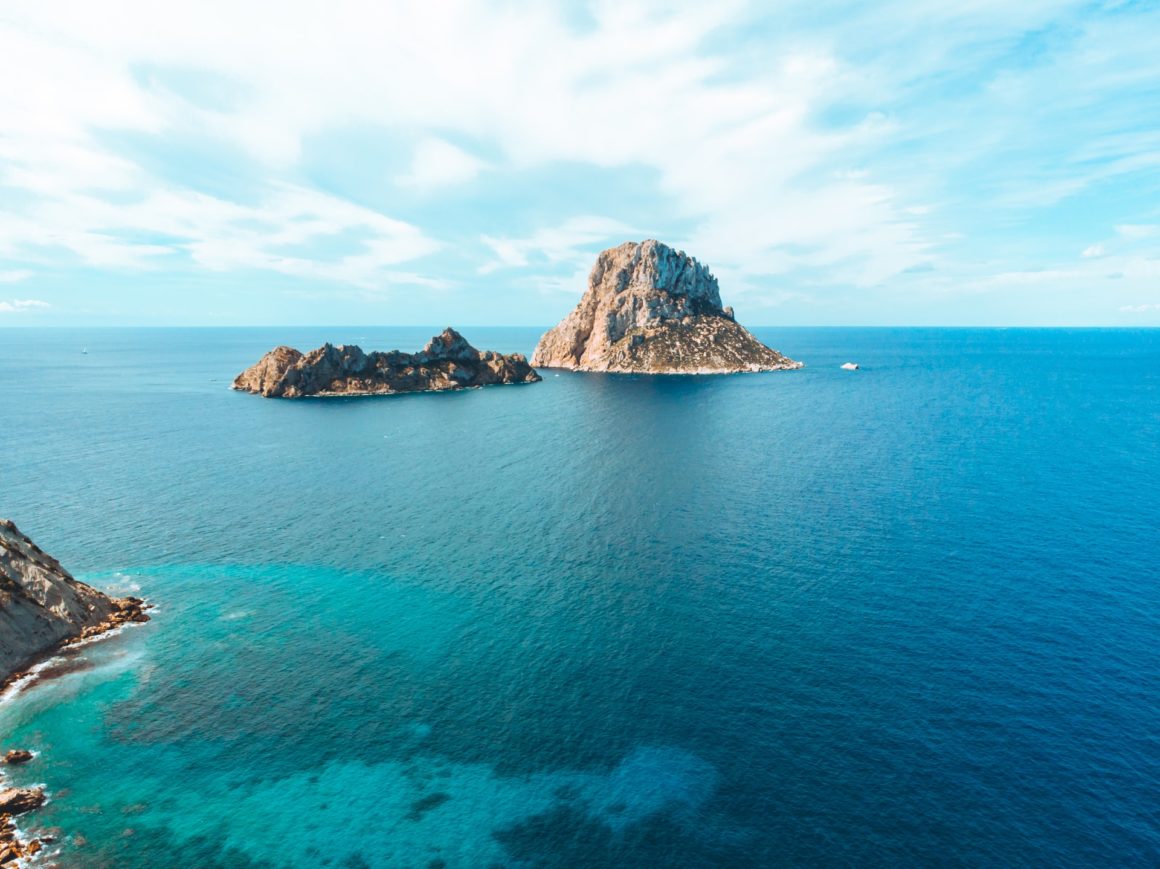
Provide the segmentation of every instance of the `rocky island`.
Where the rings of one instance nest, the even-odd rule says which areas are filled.
[[[124,623],[148,621],[145,602],[138,598],[113,598],[77,580],[19,530],[12,521],[0,519],[0,686],[12,681],[21,670],[68,644],[106,632]]]
[[[359,346],[326,344],[306,354],[285,346],[276,347],[234,380],[232,388],[271,397],[293,398],[315,396],[382,395],[415,392],[455,390],[494,385],[532,383],[542,380],[522,354],[502,354],[491,351],[478,351],[455,330],[448,327],[416,354],[397,351],[365,353]]]
[[[732,308],[722,306],[717,280],[704,265],[684,253],[653,239],[639,243],[628,242],[600,253],[589,277],[588,288],[574,311],[541,338],[532,358],[532,365],[586,371],[670,374],[709,374],[797,369],[803,366],[761,343],[734,319]]]

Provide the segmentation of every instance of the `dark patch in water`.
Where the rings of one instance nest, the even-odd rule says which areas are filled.
[[[562,805],[493,833],[493,837],[504,847],[513,863],[544,869],[604,869],[610,867],[639,865],[633,855],[650,854],[650,866],[710,866],[751,867],[777,865],[776,855],[762,855],[722,846],[698,837],[667,814],[660,814],[618,831],[576,806]]]
[[[62,864],[83,869],[102,867],[152,867],[160,865],[175,866],[193,866],[218,869],[274,869],[280,864],[270,861],[256,860],[234,847],[224,846],[219,838],[209,835],[196,835],[189,838],[178,837],[167,827],[150,827],[135,827],[132,834],[100,840],[81,835],[71,837],[74,847],[62,854]]]
[[[60,655],[60,661],[51,664],[38,671],[25,687],[26,690],[40,683],[45,682],[75,673],[83,672],[93,669],[94,665],[89,659],[78,653]]]
[[[408,820],[415,821],[419,821],[428,812],[443,804],[451,799],[450,795],[444,792],[437,792],[421,798],[413,803],[409,812],[406,816]]]

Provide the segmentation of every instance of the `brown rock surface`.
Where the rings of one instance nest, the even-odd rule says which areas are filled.
[[[41,788],[7,789],[0,783],[0,812],[0,866],[19,865],[17,861],[35,856],[44,846],[38,838],[25,842],[13,819],[13,815],[39,808],[46,800]],[[8,798],[11,793],[19,794],[19,797]],[[6,800],[12,804],[13,808],[8,808]]]
[[[452,390],[492,385],[536,382],[541,380],[522,354],[502,354],[491,351],[478,351],[453,329],[449,328],[433,338],[418,354],[395,351],[366,353],[357,346],[327,344],[306,354],[285,346],[275,348],[234,380],[233,388],[266,396],[291,398],[315,396],[369,395]]]
[[[5,763],[11,765],[17,765],[27,763],[33,759],[33,753],[27,750],[18,749],[14,749],[7,752],[3,759]]]
[[[18,815],[41,807],[46,800],[44,789],[40,787],[17,788],[11,787],[4,789],[0,789],[0,814]]]
[[[10,521],[0,519],[0,685],[6,683],[22,668],[66,644],[102,633],[128,621],[147,621],[144,602],[137,598],[115,599],[75,579],[53,558],[45,553]]]
[[[654,239],[639,243],[628,242],[600,253],[590,274],[588,288],[574,311],[542,337],[532,357],[532,365],[590,371],[684,374],[731,373],[801,368],[801,364],[762,344],[734,319],[732,308],[722,306],[717,280],[699,261]]]

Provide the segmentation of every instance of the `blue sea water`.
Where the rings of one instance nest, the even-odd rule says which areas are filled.
[[[808,367],[798,372],[691,378],[559,373],[535,385],[393,398],[275,401],[229,391],[230,378],[273,345],[352,341],[369,348],[418,348],[434,330],[357,327],[346,329],[0,330],[0,511],[88,583],[156,601],[154,621],[82,650],[53,677],[0,706],[0,745],[40,751],[13,779],[47,784],[53,800],[24,826],[61,828],[59,861],[68,866],[598,867],[859,865],[1098,866],[1160,863],[1160,330],[778,329],[757,334]],[[468,329],[480,347],[531,352],[537,330]]]

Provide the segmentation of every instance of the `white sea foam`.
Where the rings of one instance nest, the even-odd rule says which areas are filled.
[[[38,680],[39,675],[47,669],[64,663],[70,658],[63,650],[34,665],[19,678],[10,683],[0,694],[0,706],[4,706],[20,695],[24,689]],[[126,622],[109,630],[70,644],[66,648],[69,652],[80,649],[121,634],[126,628],[139,627],[141,623],[131,622]]]

